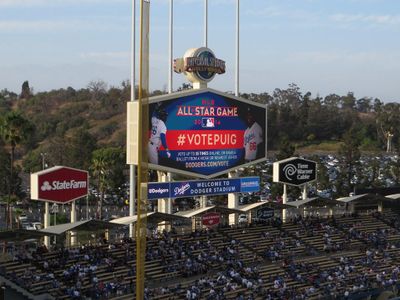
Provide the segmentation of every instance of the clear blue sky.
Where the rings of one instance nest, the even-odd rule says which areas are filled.
[[[241,81],[240,92],[271,92],[276,88],[286,88],[290,82],[298,84],[303,92],[309,91],[314,95],[324,96],[331,93],[345,94],[352,90],[358,99],[364,96],[377,97],[386,102],[400,101],[400,0],[241,0]],[[102,79],[110,85],[119,86],[122,81],[130,77],[130,44],[131,0],[0,0],[0,89],[6,88],[19,93],[23,81],[28,79],[35,92],[68,87],[83,88],[92,80]],[[223,91],[234,90],[235,50],[235,0],[209,0],[209,47],[213,49],[217,57],[225,60],[227,64],[227,74],[218,76],[209,86]],[[151,38],[150,42],[151,62],[151,90],[166,88],[168,76],[168,10],[169,0],[151,0]],[[188,48],[203,46],[203,10],[204,0],[175,0],[174,57],[181,57]],[[182,75],[174,74],[174,89],[186,81]]]

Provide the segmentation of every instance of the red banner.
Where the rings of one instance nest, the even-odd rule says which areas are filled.
[[[243,148],[244,143],[243,141],[244,131],[240,130],[171,130],[167,130],[167,145],[170,150],[203,150],[226,149],[236,149]]]
[[[43,200],[60,203],[66,203],[85,196],[88,194],[88,173],[85,171],[64,167],[55,167],[54,170],[50,169],[47,173],[46,170],[38,173],[37,179],[37,190],[38,200]]]
[[[220,214],[215,212],[211,212],[211,213],[204,214],[202,217],[202,224],[205,226],[214,226],[219,224],[220,222]]]

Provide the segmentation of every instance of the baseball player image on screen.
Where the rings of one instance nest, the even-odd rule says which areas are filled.
[[[151,118],[151,132],[148,147],[149,162],[153,164],[159,164],[159,158],[161,153],[160,149],[162,145],[165,150],[165,155],[170,159],[171,155],[167,146],[166,138],[167,128],[165,124],[168,114],[162,107],[158,107],[154,112]]]
[[[245,154],[244,158],[245,162],[249,162],[259,157],[261,151],[260,146],[263,142],[263,132],[261,127],[255,120],[254,115],[251,109],[248,109],[246,117],[248,126],[244,134],[244,144]]]

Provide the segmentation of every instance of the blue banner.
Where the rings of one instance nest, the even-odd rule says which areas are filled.
[[[274,209],[268,208],[269,207],[266,207],[259,209],[256,214],[257,218],[260,220],[265,220],[274,217]]]
[[[208,195],[214,195],[245,192],[256,192],[260,190],[260,177],[245,177],[243,178],[220,179],[212,180],[180,181],[165,183],[148,183],[148,199],[151,200],[163,198],[175,198],[190,197]]]

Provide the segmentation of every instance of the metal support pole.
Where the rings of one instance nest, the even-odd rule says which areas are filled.
[[[134,216],[135,212],[135,192],[136,194],[135,185],[135,177],[136,179],[135,172],[135,167],[134,165],[130,165],[130,183],[129,202],[129,215],[130,217]],[[130,225],[129,223],[129,236],[130,238],[134,238],[134,226],[132,222]]]
[[[381,201],[378,201],[378,204],[377,208],[378,212],[382,213],[383,211],[383,201],[379,200]]]
[[[204,47],[208,47],[208,0],[205,0],[204,5]]]
[[[45,204],[44,222],[44,228],[48,228],[50,225],[50,217],[49,206],[49,202],[46,201]],[[49,248],[50,244],[50,238],[49,236],[45,236],[44,239],[44,243],[47,248]]]
[[[57,212],[54,212],[54,226],[57,225]],[[54,237],[54,244],[58,243],[57,242],[57,239],[55,235]]]
[[[1,286],[0,289],[0,300],[5,300],[5,292],[6,288],[5,286]]]
[[[329,208],[329,216],[331,216],[332,218],[333,214],[333,208],[331,205]]]
[[[307,198],[307,184],[304,184],[303,187],[302,196],[302,200],[306,200]]]
[[[228,196],[228,208],[238,209],[238,195],[234,193],[229,193]],[[237,220],[238,218],[237,214],[229,214],[229,225],[233,225],[237,224]],[[229,172],[228,174],[228,178],[233,178],[237,177],[237,176],[236,172]]]
[[[131,32],[131,88],[131,101],[135,101],[135,40],[136,36],[135,27],[136,29],[135,22],[136,17],[135,8],[135,0],[132,0],[132,9]],[[135,212],[135,197],[136,193],[135,186],[136,181],[135,180],[136,176],[135,175],[135,166],[130,164],[130,176],[129,180],[130,184],[129,201],[129,216],[133,216]],[[129,237],[134,239],[134,227],[132,222],[129,226]]]
[[[87,195],[86,198],[86,220],[89,220],[89,195]]]
[[[71,223],[77,222],[76,221],[76,201],[73,201],[71,204],[71,213],[70,217],[71,219]],[[71,234],[71,240],[70,245],[75,247],[77,239],[76,238],[76,232],[72,231]]]
[[[157,206],[157,211],[162,213],[171,214],[172,212],[172,199],[170,198],[165,198],[163,199],[158,199]],[[158,171],[158,182],[170,182],[171,180],[171,174],[169,171],[168,173],[164,173],[160,171]],[[166,223],[162,222],[163,223],[159,223],[158,230],[162,231],[162,230],[166,229],[165,230],[169,231],[171,226],[170,225],[166,225]]]
[[[285,183],[283,186],[283,193],[282,200],[282,204],[286,204],[287,202],[287,186]],[[282,221],[285,222],[286,222],[287,216],[287,210],[288,209],[284,208],[282,210]]]
[[[173,0],[170,0],[169,13],[169,59],[168,66],[169,70],[168,87],[168,93],[172,93],[173,89]]]
[[[239,41],[240,43],[239,36],[239,14],[240,4],[240,0],[237,0],[236,13],[236,61],[235,80],[235,96],[239,96],[239,54],[240,56],[239,47]]]

